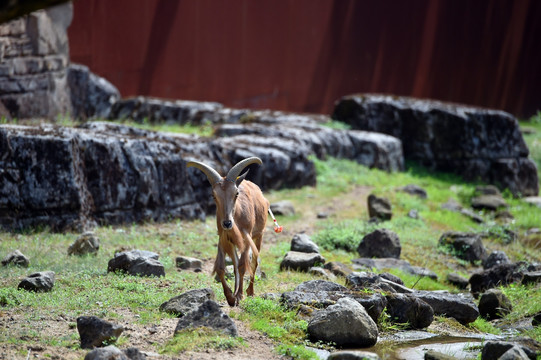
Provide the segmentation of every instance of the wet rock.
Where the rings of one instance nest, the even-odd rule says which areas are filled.
[[[283,200],[275,203],[272,203],[270,206],[272,212],[276,215],[291,216],[295,215],[295,209],[291,201],[287,200]]]
[[[453,285],[460,289],[466,289],[469,284],[468,279],[465,278],[455,273],[449,273],[447,277],[447,281]]]
[[[439,171],[451,171],[469,180],[479,179],[497,186],[501,189],[509,188],[513,194],[520,194],[529,196],[538,194],[539,186],[535,164],[528,157],[528,150],[519,128],[518,121],[510,114],[503,112],[429,100],[373,94],[356,94],[342,97],[336,104],[332,117],[348,124],[354,129],[379,132],[395,136],[403,141],[405,159],[416,161],[426,166]]]
[[[39,292],[47,292],[51,291],[54,285],[55,281],[55,273],[52,271],[46,271],[42,272],[37,272],[31,274],[20,282],[17,289],[22,289],[30,291]]]
[[[192,329],[201,327],[205,327],[222,332],[231,336],[237,336],[237,327],[231,318],[221,310],[219,305],[214,300],[207,300],[199,306],[196,310],[192,311],[180,318],[175,329],[175,333],[179,332],[185,329]]]
[[[118,339],[124,330],[123,326],[110,323],[95,316],[82,316],[77,318],[77,327],[80,337],[80,342],[81,348],[86,349],[103,346],[104,342],[110,344]]]
[[[412,329],[422,329],[428,327],[432,322],[434,318],[434,311],[430,305],[411,294],[386,294],[387,304],[387,310],[392,322],[402,324],[408,324],[408,327]]]
[[[521,281],[523,277],[523,273],[528,270],[528,265],[523,262],[497,265],[489,269],[477,272],[470,277],[469,282],[471,291],[475,296],[491,288],[499,286],[504,286],[513,283],[517,283]]]
[[[309,269],[317,264],[325,264],[325,258],[318,253],[306,253],[291,251],[289,251],[284,257],[280,265],[280,270],[308,271]]]
[[[160,310],[180,317],[184,316],[190,312],[195,310],[203,303],[208,300],[215,300],[215,295],[212,289],[208,288],[198,289],[190,290],[182,294],[172,298],[165,302],[160,305]]]
[[[412,266],[408,261],[394,258],[358,258],[352,260],[354,270],[369,270],[374,268],[379,270],[390,269],[398,269],[402,271],[413,275],[427,277],[437,280],[437,275],[433,272],[428,269],[416,266]]]
[[[4,266],[12,265],[16,266],[27,267],[29,266],[29,259],[23,253],[18,250],[14,250],[14,251],[10,253],[5,256],[1,263]]]
[[[490,289],[481,295],[479,302],[479,312],[481,316],[488,320],[492,320],[501,318],[509,314],[512,310],[512,305],[510,301],[501,290],[497,289]]]
[[[319,248],[311,239],[307,234],[301,233],[293,236],[291,243],[291,251],[301,252],[308,253],[319,253]]]
[[[147,256],[143,253],[135,251],[128,251],[115,254],[115,257],[108,262],[108,267],[107,271],[110,272],[120,271],[135,276],[165,276],[164,265],[153,255]]]
[[[324,268],[326,269],[336,276],[340,276],[345,277],[351,273],[353,272],[348,266],[340,262],[335,261],[324,264]]]
[[[197,259],[192,257],[182,256],[177,256],[175,260],[176,266],[181,269],[186,270],[190,270],[201,271],[203,263],[200,259]]]
[[[367,313],[364,307],[354,300],[346,298],[341,298],[337,303],[315,313],[308,324],[307,331],[310,338],[314,341],[333,342],[338,346],[357,347],[367,347],[376,344],[378,333],[377,326]]]
[[[85,255],[90,254],[96,255],[99,249],[100,244],[99,239],[93,232],[86,232],[81,235],[69,246],[68,251],[68,255],[74,255],[81,256]]]
[[[381,358],[375,353],[366,351],[352,350],[342,350],[338,351],[333,351],[327,358],[327,360],[378,360]]]
[[[488,256],[483,262],[483,268],[486,270],[498,265],[504,264],[508,264],[511,262],[510,261],[505,252],[501,251],[492,251]]]
[[[374,258],[394,258],[399,259],[401,250],[400,240],[397,234],[390,230],[386,229],[378,229],[364,236],[359,245],[357,251],[361,257]]]
[[[120,94],[117,88],[107,80],[91,72],[87,66],[71,63],[67,71],[67,81],[70,91],[70,97],[72,109],[71,115],[75,118],[85,120],[94,118],[103,119],[109,118],[113,104],[121,98]]]
[[[454,255],[461,259],[468,261],[472,263],[486,259],[487,254],[480,235],[471,233],[453,232],[446,232],[439,238],[439,246],[447,247],[452,251]]]
[[[468,324],[476,320],[479,315],[479,309],[471,299],[461,294],[451,294],[446,292],[432,291],[418,291],[414,293],[416,297],[430,305],[434,311],[434,315],[440,315],[454,318],[459,322],[464,325]]]
[[[508,351],[513,348],[516,347],[520,348],[526,355],[530,359],[536,359],[536,352],[526,346],[516,344],[512,342],[502,341],[487,341],[484,346],[481,353],[481,360],[499,359]],[[510,359],[525,359],[520,357],[515,358],[507,358]]]
[[[374,218],[385,221],[387,220],[391,220],[392,216],[392,211],[391,204],[389,200],[385,198],[376,196],[374,194],[370,194],[367,199],[368,203],[368,211],[370,218]]]
[[[426,190],[419,186],[414,184],[410,184],[400,188],[400,190],[409,194],[412,195],[416,196],[422,199],[426,199],[427,198],[427,194]]]

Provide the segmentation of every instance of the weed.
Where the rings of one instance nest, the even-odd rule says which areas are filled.
[[[246,347],[247,345],[243,338],[239,337],[233,337],[224,333],[206,328],[202,327],[201,328],[191,329],[187,329],[177,332],[174,337],[170,340],[160,349],[160,353],[173,355],[197,349],[229,350],[240,347]]]

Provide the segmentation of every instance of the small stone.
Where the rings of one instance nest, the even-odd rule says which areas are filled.
[[[291,251],[289,251],[285,256],[280,265],[280,270],[285,270],[308,271],[312,267],[318,264],[325,264],[325,258],[318,253],[306,253]]]
[[[80,256],[88,254],[96,255],[99,249],[100,244],[99,239],[93,232],[86,232],[78,237],[74,242],[74,243],[69,246],[68,251],[68,255],[76,255]]]
[[[51,291],[54,285],[55,279],[55,273],[52,271],[46,271],[40,272],[33,273],[19,283],[18,289],[22,289],[30,291],[41,292],[46,292]]]
[[[23,254],[18,250],[15,250],[4,257],[4,258],[1,262],[3,266],[14,265],[16,266],[27,267],[29,266],[29,259]]]
[[[86,348],[101,347],[105,342],[110,343],[116,341],[120,336],[124,330],[123,326],[110,323],[95,316],[82,316],[77,319],[77,329],[79,333],[81,341],[81,348]]]
[[[378,197],[371,193],[368,197],[368,210],[370,218],[375,218],[384,221],[391,220],[392,216],[391,204],[389,200],[382,197]]]
[[[400,189],[402,190],[401,191],[408,193],[408,194],[416,196],[422,199],[426,199],[427,198],[427,194],[426,190],[425,190],[419,186],[414,184],[409,184]]]
[[[295,215],[295,209],[292,202],[287,200],[283,200],[272,204],[270,206],[271,211],[275,214],[273,215],[291,216]]]
[[[319,248],[310,238],[307,234],[301,233],[293,236],[291,243],[291,251],[294,251],[308,253],[319,253]]]
[[[208,300],[215,300],[215,295],[212,289],[208,288],[204,288],[202,289],[196,289],[185,292],[161,304],[160,310],[180,317],[184,316],[190,312],[195,310],[203,303]]]
[[[193,270],[202,269],[202,264],[203,266],[202,260],[196,258],[184,256],[179,256],[175,259],[176,265],[177,267],[181,269],[186,270],[192,269]]]
[[[361,257],[373,258],[371,257],[380,258],[394,258],[398,259],[400,257],[401,249],[400,240],[397,234],[390,230],[386,229],[378,229],[364,236],[359,245],[357,251]]]
[[[207,300],[195,310],[190,312],[184,316],[180,318],[175,329],[175,333],[176,333],[185,329],[192,329],[200,327],[206,327],[215,330],[221,331],[232,336],[237,336],[237,327],[231,318],[221,310],[219,305],[214,300]]]
[[[480,315],[489,320],[499,319],[510,313],[512,310],[512,305],[510,301],[501,290],[497,289],[490,289],[481,295],[478,306]]]

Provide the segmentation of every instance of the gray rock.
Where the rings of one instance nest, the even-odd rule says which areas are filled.
[[[512,342],[504,341],[487,341],[484,346],[481,352],[481,359],[483,360],[500,359],[506,352],[515,347],[519,347],[526,355],[529,359],[533,360],[537,358],[535,351],[531,349],[526,346],[520,345]],[[524,359],[521,357],[511,358],[514,359]]]
[[[103,346],[105,342],[110,344],[118,339],[124,330],[123,326],[114,324],[94,316],[82,316],[77,318],[77,327],[80,337],[80,342],[81,348],[86,349]]]
[[[538,311],[532,318],[532,326],[540,326],[541,324],[541,311]]]
[[[529,360],[529,356],[525,353],[523,349],[518,346],[514,346],[508,350],[501,356],[500,356],[498,360]]]
[[[160,305],[160,310],[180,317],[184,316],[190,312],[198,309],[201,304],[208,300],[215,300],[215,295],[212,289],[208,288],[198,289],[190,290],[182,294],[172,298],[165,302]]]
[[[190,329],[204,327],[223,332],[231,336],[237,336],[237,327],[231,318],[221,310],[219,305],[214,300],[207,300],[199,306],[196,310],[192,311],[180,318],[175,329],[175,333],[179,332],[185,329]]]
[[[501,195],[482,195],[471,198],[471,206],[475,209],[495,211],[503,207],[508,207],[508,205],[505,201]]]
[[[87,66],[71,63],[67,70],[67,81],[70,91],[70,97],[72,109],[71,115],[76,118],[84,120],[95,118],[101,119],[105,119],[109,118],[113,104],[121,98],[120,94],[117,88],[107,80],[91,72]]]
[[[430,305],[434,311],[434,315],[440,315],[454,318],[459,322],[464,325],[468,324],[476,320],[479,315],[479,309],[472,300],[473,299],[468,298],[461,294],[451,294],[446,292],[428,291],[418,291],[414,294],[418,299],[422,300]]]
[[[55,281],[55,273],[52,271],[46,271],[42,272],[37,272],[31,274],[20,282],[17,289],[22,289],[30,291],[39,292],[47,292],[51,291],[54,285]]]
[[[471,275],[469,282],[471,291],[475,296],[491,288],[499,286],[504,286],[513,283],[517,283],[521,281],[524,273],[528,268],[527,264],[523,262],[497,265],[489,269],[477,272]]]
[[[301,252],[308,253],[319,253],[319,248],[311,239],[307,234],[301,233],[293,236],[291,243],[291,251]]]
[[[501,318],[509,314],[512,310],[512,305],[510,301],[501,290],[497,289],[489,289],[484,293],[480,296],[479,303],[479,312],[481,316],[488,320],[492,320]]]
[[[493,185],[480,185],[475,187],[475,193],[478,195],[490,195],[501,196],[501,193],[497,187]]]
[[[325,264],[325,258],[318,253],[305,253],[299,252],[289,251],[284,257],[280,265],[280,270],[308,271],[309,269],[317,264]]]
[[[270,206],[272,212],[276,215],[291,216],[295,215],[295,209],[291,201],[287,200],[283,200],[275,203],[272,203]]]
[[[345,277],[354,271],[348,267],[348,266],[342,263],[337,261],[332,261],[334,262],[329,262],[324,265],[324,268],[330,271],[336,276],[340,276]]]
[[[86,232],[79,236],[74,242],[74,243],[69,246],[68,251],[68,255],[76,255],[80,256],[90,254],[96,255],[99,249],[100,244],[99,239],[93,232]]]
[[[412,195],[416,196],[422,199],[426,199],[427,198],[427,194],[426,190],[419,186],[414,184],[408,184],[400,189],[400,190],[409,194]]]
[[[302,283],[298,285],[295,289],[295,291],[308,292],[318,292],[322,291],[326,292],[347,291],[348,289],[341,285],[334,282],[322,280],[311,280]]]
[[[364,236],[359,245],[357,251],[361,257],[374,258],[394,258],[398,259],[400,257],[401,249],[400,240],[397,234],[390,230],[386,229],[378,229]]]
[[[466,289],[469,284],[468,279],[465,278],[455,273],[451,273],[447,275],[447,281],[453,285],[460,289]]]
[[[379,132],[395,136],[403,141],[404,155],[407,160],[412,160],[439,171],[451,171],[462,176],[467,180],[479,179],[497,186],[501,189],[509,188],[513,194],[538,195],[539,183],[534,162],[528,158],[528,150],[519,128],[518,121],[511,115],[501,111],[484,109],[430,100],[370,94],[343,96],[336,104],[332,117],[348,124],[354,129]]]
[[[310,338],[314,341],[333,342],[338,346],[363,347],[373,346],[376,343],[378,334],[377,326],[367,313],[363,306],[351,299],[347,298],[341,298],[337,303],[315,313],[313,317],[308,324],[307,331]]]
[[[125,254],[129,256],[129,257],[138,258],[136,257],[148,258],[156,260],[160,259],[159,258],[159,254],[156,253],[151,251],[135,249],[133,250],[123,251],[119,252],[115,252],[115,257]]]
[[[380,290],[391,293],[411,293],[414,291],[402,285],[386,279],[378,274],[367,272],[353,272],[346,277],[346,285],[355,290],[366,290],[364,289]]]
[[[18,250],[14,250],[14,251],[10,253],[5,256],[1,263],[4,266],[12,265],[24,267],[28,267],[29,265],[29,259],[22,253]]]
[[[370,218],[375,218],[379,220],[391,220],[392,216],[392,209],[391,204],[389,200],[385,198],[376,196],[374,194],[370,194],[367,199],[368,203],[368,211]]]
[[[411,209],[408,213],[408,217],[409,217],[413,219],[419,219],[420,217],[418,211],[415,209]]]
[[[398,269],[402,271],[413,275],[425,277],[429,277],[437,281],[437,275],[433,272],[428,269],[416,266],[412,266],[408,261],[394,258],[358,258],[352,260],[354,270],[370,270],[375,268],[379,270],[390,269]]]
[[[522,281],[521,283],[525,285],[538,283],[541,282],[541,271],[527,271],[529,272],[524,272],[523,275]]]
[[[201,271],[203,263],[200,259],[197,259],[192,257],[182,256],[178,256],[175,260],[176,266],[181,269],[186,270],[190,269],[197,270]]]
[[[84,360],[132,360],[126,354],[116,347],[112,345],[101,348],[96,348],[89,352],[85,355]]]
[[[471,210],[466,208],[462,208],[459,212],[463,215],[469,218],[473,221],[480,224],[484,223],[485,221],[483,217],[477,213]]]
[[[498,265],[504,264],[508,264],[511,262],[510,261],[505,252],[501,251],[492,251],[488,256],[483,262],[483,267],[484,269],[488,269]]]
[[[307,271],[312,275],[319,276],[324,278],[330,281],[332,281],[336,280],[336,275],[335,275],[330,271],[322,267],[316,266],[312,267]]]
[[[121,271],[134,276],[165,276],[164,265],[152,255],[150,256],[146,256],[134,251],[124,252],[116,254],[114,258],[109,260],[107,272]]]
[[[531,205],[536,206],[539,208],[541,208],[541,196],[528,196],[523,198],[524,199],[522,200]]]
[[[366,351],[350,350],[342,350],[338,351],[333,351],[327,358],[327,360],[378,360],[381,358],[375,353]]]
[[[387,304],[387,311],[391,318],[391,322],[402,324],[407,324],[408,328],[415,329],[422,329],[428,327],[432,322],[434,318],[434,311],[431,306],[424,301],[411,294],[386,294]]]
[[[456,257],[468,261],[472,263],[484,260],[487,256],[486,250],[482,242],[480,235],[471,233],[453,232],[446,232],[439,238],[439,245],[450,249]]]
[[[463,208],[461,204],[459,202],[452,198],[449,198],[447,202],[441,205],[441,208],[447,210],[455,212],[460,212]]]

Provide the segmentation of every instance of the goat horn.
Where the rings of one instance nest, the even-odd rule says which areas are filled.
[[[239,162],[234,166],[230,169],[226,177],[227,180],[231,181],[235,181],[241,172],[248,166],[254,163],[256,163],[260,165],[262,164],[262,160],[260,158],[256,157],[251,157],[243,160]]]
[[[212,187],[216,182],[222,180],[222,176],[215,170],[206,164],[195,161],[189,161],[186,166],[189,167],[193,167],[197,168],[203,172],[207,177]]]

